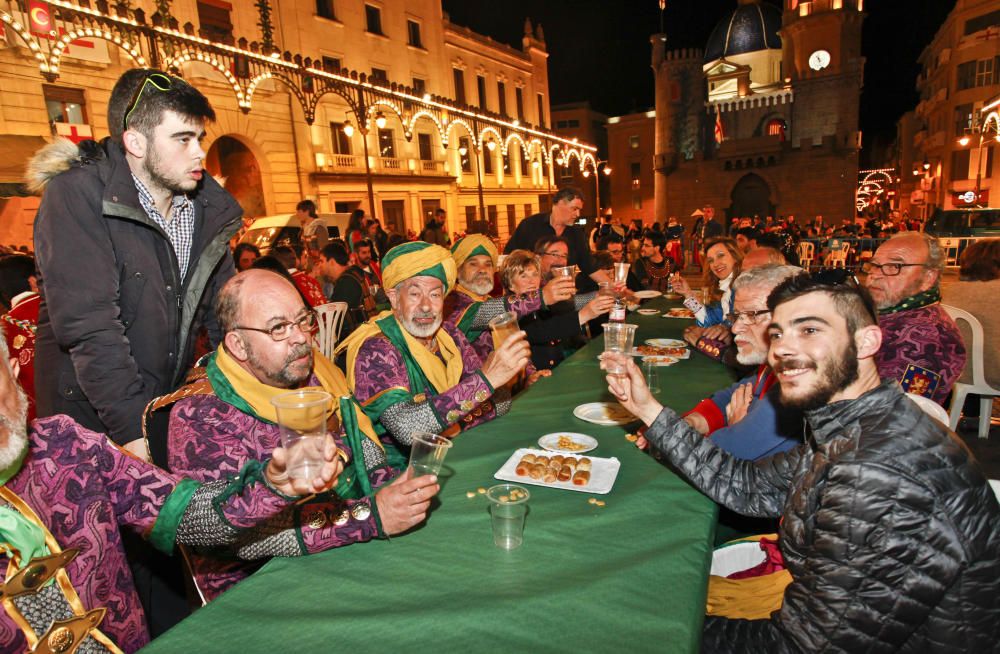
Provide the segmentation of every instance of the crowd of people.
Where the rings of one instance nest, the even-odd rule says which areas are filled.
[[[32,648],[64,619],[79,625],[91,651],[135,651],[187,613],[187,599],[170,585],[181,566],[174,548],[184,547],[200,601],[211,601],[272,557],[302,555],[404,533],[427,519],[438,479],[407,469],[407,455],[416,431],[451,437],[516,410],[517,396],[600,331],[620,302],[637,303],[637,291],[676,292],[695,318],[684,339],[739,380],[680,413],[658,404],[631,359],[618,361],[627,373],[608,377],[609,390],[648,427],[638,444],[662,457],[712,499],[744,514],[780,519],[775,562],[785,581],[768,587],[762,611],[711,609],[704,642],[715,649],[842,650],[995,647],[1000,626],[1000,508],[977,464],[944,425],[927,417],[905,393],[943,404],[967,367],[967,340],[941,305],[943,256],[936,238],[909,230],[883,241],[861,267],[863,285],[846,268],[805,273],[794,258],[795,219],[725,228],[705,206],[692,250],[683,246],[684,229],[672,218],[664,230],[604,222],[589,236],[578,224],[584,197],[573,187],[555,192],[550,210],[523,219],[502,250],[484,234],[447,237],[443,213],[417,238],[396,237],[359,209],[342,236],[326,229],[309,199],[297,205],[303,240],[261,252],[231,241],[242,225],[240,206],[202,167],[205,126],[215,115],[202,93],[179,78],[135,69],[118,79],[107,110],[111,136],[100,142],[49,145],[32,163],[33,187],[44,193],[35,226],[35,253],[0,256],[4,341],[0,348],[0,537],[8,564],[8,590],[0,627],[4,652]],[[291,478],[272,399],[292,389],[320,389],[334,398],[321,471],[312,479]],[[957,302],[982,314],[1000,275],[1000,246],[991,238],[965,250]],[[349,312],[332,357],[316,347],[317,306],[345,301]],[[490,321],[511,311],[520,329],[497,339]],[[998,361],[996,338],[988,344],[991,380]],[[703,269],[697,286],[682,273],[692,265]],[[615,264],[629,262],[629,275],[616,275]]]

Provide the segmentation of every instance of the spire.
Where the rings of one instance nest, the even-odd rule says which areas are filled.
[[[533,29],[530,17],[526,17],[524,24],[524,36],[528,37],[532,37]]]

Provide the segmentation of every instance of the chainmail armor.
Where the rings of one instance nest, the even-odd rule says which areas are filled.
[[[388,463],[383,449],[382,449],[368,438],[364,438],[362,442],[362,454],[366,470],[371,471],[384,466]]]
[[[229,485],[229,480],[224,479],[205,483],[195,492],[177,528],[176,543],[197,547],[213,547],[228,546],[240,559],[251,560],[276,556],[298,556],[303,553],[298,541],[290,510],[255,528],[238,530],[227,524],[214,507],[213,502]]]
[[[407,401],[394,404],[385,409],[381,415],[380,420],[393,436],[400,444],[408,446],[412,444],[412,433],[419,431],[425,431],[437,434],[442,431],[442,425],[428,402],[416,403],[412,401]]]
[[[489,330],[489,321],[493,318],[507,311],[503,297],[488,300],[481,303],[472,323],[471,329],[475,330],[484,331]]]
[[[71,618],[75,615],[58,585],[53,582],[33,594],[25,595],[13,599],[13,603],[28,622],[38,637],[42,637],[56,620],[63,620]],[[110,654],[109,650],[88,635],[80,644],[76,652],[82,654]]]
[[[512,404],[512,398],[510,393],[510,389],[508,386],[504,386],[496,390],[493,396],[493,401],[496,417],[502,416],[508,413]]]

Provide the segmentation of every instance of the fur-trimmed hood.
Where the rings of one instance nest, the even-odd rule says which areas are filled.
[[[103,159],[106,155],[102,145],[92,140],[86,140],[77,144],[65,138],[60,137],[50,144],[43,147],[30,159],[25,172],[25,184],[29,191],[36,194],[41,194],[50,180],[73,167],[80,166]]]

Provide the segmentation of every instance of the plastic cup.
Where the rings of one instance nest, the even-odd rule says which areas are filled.
[[[630,268],[630,263],[614,263],[614,281],[619,284],[627,282],[627,275]]]
[[[485,495],[491,503],[490,509],[494,542],[497,547],[507,550],[515,549],[523,543],[523,533],[525,516],[527,511],[527,503],[530,497],[528,490],[521,486],[513,484],[501,484],[490,487]]]
[[[625,323],[609,323],[604,325],[605,352],[613,352],[625,354],[632,353],[634,337],[637,325]],[[611,374],[621,374],[626,371],[622,366],[609,363],[605,371]]]
[[[577,269],[575,265],[566,266],[554,267],[550,268],[551,273],[553,277],[557,277],[561,276],[568,277],[575,277]]]
[[[513,312],[508,311],[491,318],[488,324],[492,332],[493,338],[494,349],[499,348],[505,340],[519,330],[517,315]]]
[[[658,375],[658,367],[654,360],[643,361],[643,367],[644,377],[648,388],[651,393],[656,393],[660,391]]]
[[[452,446],[452,441],[446,437],[428,432],[414,432],[410,454],[409,467],[413,469],[414,477],[426,475],[438,475],[448,451]]]
[[[313,479],[319,474],[325,462],[323,453],[327,431],[327,421],[332,411],[332,396],[324,391],[308,390],[299,390],[272,397],[271,402],[276,410],[281,443],[286,452],[287,460],[287,474],[294,479]]]
[[[599,289],[598,294],[599,296],[614,297],[616,296],[613,283],[611,282],[598,282]]]

